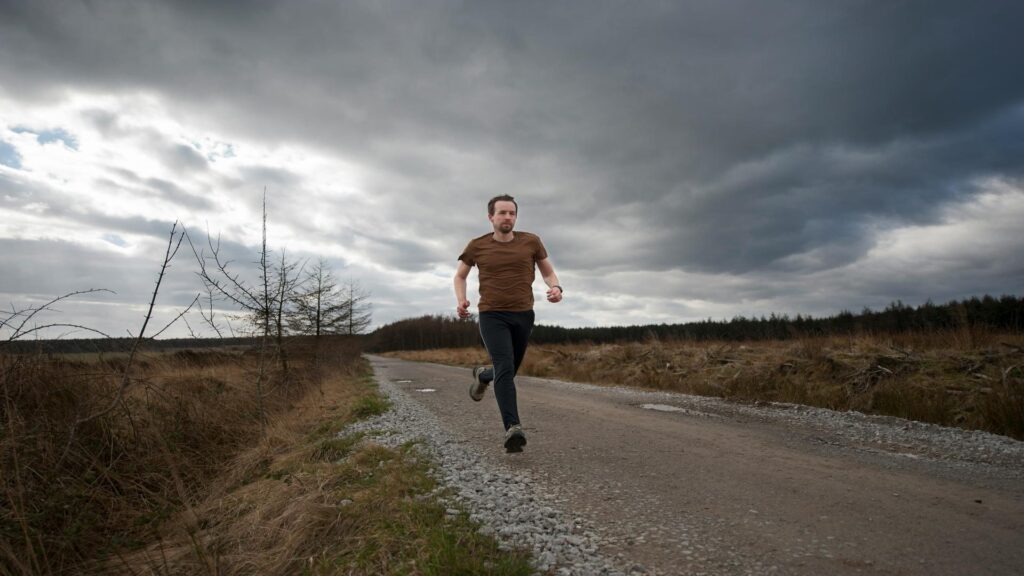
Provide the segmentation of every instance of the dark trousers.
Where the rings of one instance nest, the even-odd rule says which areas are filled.
[[[512,312],[494,311],[479,312],[480,333],[493,365],[493,370],[484,370],[480,376],[481,380],[493,382],[494,391],[505,429],[520,423],[517,406],[514,378],[525,356],[529,337],[534,323],[534,310]]]

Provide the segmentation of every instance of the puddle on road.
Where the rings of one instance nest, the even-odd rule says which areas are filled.
[[[663,404],[642,404],[639,408],[665,412],[674,412],[694,416],[710,418],[718,418],[718,415],[692,410],[675,406]]]

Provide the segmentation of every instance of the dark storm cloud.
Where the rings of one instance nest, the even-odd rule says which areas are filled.
[[[679,192],[679,196],[662,200],[651,215],[656,227],[673,231],[669,236],[646,248],[646,261],[663,268],[685,262],[693,269],[736,272],[783,267],[786,271],[807,272],[844,265],[861,257],[873,244],[873,225],[907,225],[934,222],[948,203],[975,193],[978,180],[995,175],[1014,177],[1024,174],[1024,109],[1018,109],[968,130],[920,140],[898,140],[879,147],[826,146],[822,147],[800,146],[753,163],[737,165],[717,179]],[[672,255],[660,248],[666,243],[676,248]]]
[[[443,138],[460,131],[496,141],[517,140],[547,148],[554,143],[603,160],[621,160],[681,140],[696,141],[730,159],[743,150],[764,150],[791,139],[884,141],[903,133],[940,130],[979,119],[1017,102],[1023,80],[1014,71],[1020,8],[1005,2],[922,2],[828,5],[813,2],[669,4],[637,10],[615,3],[372,3],[282,5],[94,2],[75,5],[55,3],[6,4],[4,34],[22,48],[5,58],[30,89],[44,90],[58,77],[73,85],[155,87],[195,101],[231,101],[254,128],[273,122],[275,135],[289,122],[294,134],[333,132],[338,139],[371,137],[375,134],[335,132],[338,127],[417,130]],[[328,106],[303,109],[274,107],[272,117],[245,115],[254,104],[287,104],[291,99]],[[677,128],[695,130],[702,138],[672,133]],[[338,113],[314,122],[325,110]]]
[[[1024,47],[1017,30],[1024,8],[1007,2],[760,3],[660,4],[637,10],[617,3],[452,3],[240,4],[94,4],[7,5],[3,34],[24,48],[4,58],[3,75],[19,77],[29,93],[54,88],[55,78],[68,85],[155,89],[219,115],[222,123],[254,134],[321,143],[380,167],[379,186],[402,191],[401,179],[448,183],[486,198],[495,187],[538,186],[531,176],[513,169],[549,153],[560,160],[538,176],[557,183],[568,172],[591,172],[594,184],[589,190],[565,190],[596,202],[588,217],[595,222],[614,220],[614,208],[631,199],[649,205],[636,213],[651,232],[646,248],[633,254],[657,268],[680,266],[735,271],[775,265],[823,243],[812,267],[848,263],[872,243],[865,224],[876,216],[917,221],[964,190],[971,178],[1018,167],[1021,120],[1011,112],[1024,101],[1024,78],[1013,59]],[[502,157],[514,181],[457,181],[460,167],[440,152],[453,150]],[[181,169],[203,170],[206,159],[186,145],[162,150],[164,161]],[[894,154],[863,165],[836,152],[845,148],[864,156]],[[546,213],[540,224],[550,226],[568,216],[567,209]],[[1010,118],[1001,133],[984,127],[1000,118]],[[575,261],[570,256],[567,265],[599,266],[598,258]],[[447,207],[458,204],[435,188]]]
[[[679,270],[751,279],[736,286],[736,298],[792,289],[783,279],[839,271],[867,257],[886,229],[937,223],[946,208],[978,195],[989,178],[1018,178],[1024,164],[1024,75],[1019,72],[1024,4],[998,1],[822,2],[795,0],[782,2],[623,3],[617,2],[495,2],[197,3],[173,2],[5,3],[0,9],[0,37],[5,38],[0,76],[19,80],[0,84],[10,99],[57,100],[69,87],[100,92],[154,92],[165,97],[182,119],[236,136],[317,146],[360,168],[360,184],[373,203],[330,206],[339,213],[356,212],[368,228],[357,235],[374,261],[413,272],[453,259],[467,239],[487,231],[482,205],[494,194],[511,193],[521,200],[522,228],[542,233],[561,271]],[[303,177],[283,169],[242,168],[232,188],[302,193]],[[154,153],[175,169],[203,173],[208,159],[182,142],[155,143]],[[112,137],[124,136],[114,112],[96,110],[92,122]],[[308,222],[308,205],[291,202],[281,219]],[[1011,233],[993,242],[1024,250],[1024,237]],[[968,263],[953,260],[928,278],[944,278]],[[981,275],[1001,287],[1008,281],[982,269]]]

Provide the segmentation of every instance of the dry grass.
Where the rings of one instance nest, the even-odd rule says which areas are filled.
[[[520,370],[522,374],[598,384],[623,385],[720,397],[748,402],[765,401],[798,403],[840,410],[856,410],[992,432],[1024,440],[1024,336],[968,330],[946,332],[914,333],[895,336],[826,337],[749,343],[711,342],[657,342],[604,345],[533,345]],[[489,362],[483,348],[468,348],[389,353],[402,358],[467,366]]]
[[[0,484],[4,491],[0,506],[0,572],[18,574],[58,574],[75,571],[81,563],[117,549],[140,545],[151,538],[155,527],[176,510],[201,498],[210,479],[221,473],[232,456],[259,439],[259,429],[252,383],[256,360],[250,355],[212,351],[151,354],[141,357],[132,370],[133,383],[118,409],[73,428],[70,423],[101,412],[117,390],[125,360],[121,357],[76,360],[40,355],[0,355],[0,424]],[[283,413],[313,388],[314,375],[308,366],[296,370],[288,380],[272,374],[270,392],[264,402],[270,415]],[[337,357],[350,364],[358,350],[336,346]]]
[[[388,403],[377,394],[369,369],[350,341],[338,340],[315,358],[308,343],[292,341],[289,352],[293,369],[288,378],[271,374],[266,435],[260,436],[252,385],[256,363],[252,354],[199,351],[148,355],[140,364],[123,409],[84,424],[70,438],[67,423],[106,404],[117,384],[118,357],[66,359],[37,356],[0,356],[4,403],[0,482],[6,492],[0,503],[0,574],[497,574],[524,575],[531,572],[525,553],[499,551],[495,540],[483,537],[464,514],[448,515],[437,499],[438,490],[425,461],[412,446],[390,451],[361,436],[337,436],[347,423],[388,410]]]
[[[465,515],[449,516],[436,499],[437,486],[429,471],[429,462],[422,459],[411,445],[398,450],[384,448],[361,435],[337,436],[338,431],[355,419],[371,416],[389,408],[386,402],[376,394],[368,376],[359,385],[325,386],[322,401],[307,403],[275,422],[263,443],[239,455],[204,500],[164,525],[157,543],[96,567],[98,572],[129,574],[261,574],[274,575],[305,574],[492,574],[525,575],[531,572],[526,554],[501,552],[493,539],[481,536]]]

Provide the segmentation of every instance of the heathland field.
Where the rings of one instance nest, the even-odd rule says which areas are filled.
[[[388,403],[379,395],[357,338],[333,337],[319,341],[298,338],[285,340],[286,362],[266,349],[186,350],[145,353],[128,366],[126,354],[64,356],[44,353],[0,355],[0,488],[0,574],[436,574],[459,573],[528,574],[530,570],[525,554],[500,551],[493,539],[480,535],[465,514],[454,514],[437,500],[438,491],[428,463],[407,446],[388,450],[362,434],[338,435],[348,423],[388,410]]]
[[[787,340],[735,342],[680,342],[649,340],[643,343],[532,345],[519,372],[526,375],[605,385],[620,385],[720,397],[743,402],[783,402],[885,415],[992,432],[1024,440],[1024,335],[980,330],[921,331],[883,336],[806,337]],[[483,347],[388,352],[384,354],[404,359],[467,366],[490,362]]]
[[[493,538],[482,535],[464,512],[452,513],[430,472],[434,465],[409,446],[389,450],[362,434],[338,435],[348,424],[389,409],[375,386],[358,337],[285,338],[283,348],[249,346],[145,352],[131,363],[127,354],[0,353],[0,487],[0,573],[17,575],[99,573],[182,574],[529,574],[531,570],[527,553],[502,550]],[[521,370],[531,376],[717,396],[740,402],[786,402],[888,415],[993,432],[1024,440],[1024,335],[980,330],[953,330],[882,336],[820,337],[738,343],[649,340],[640,343],[533,345]],[[483,347],[388,352],[405,359],[469,366],[488,362]]]

